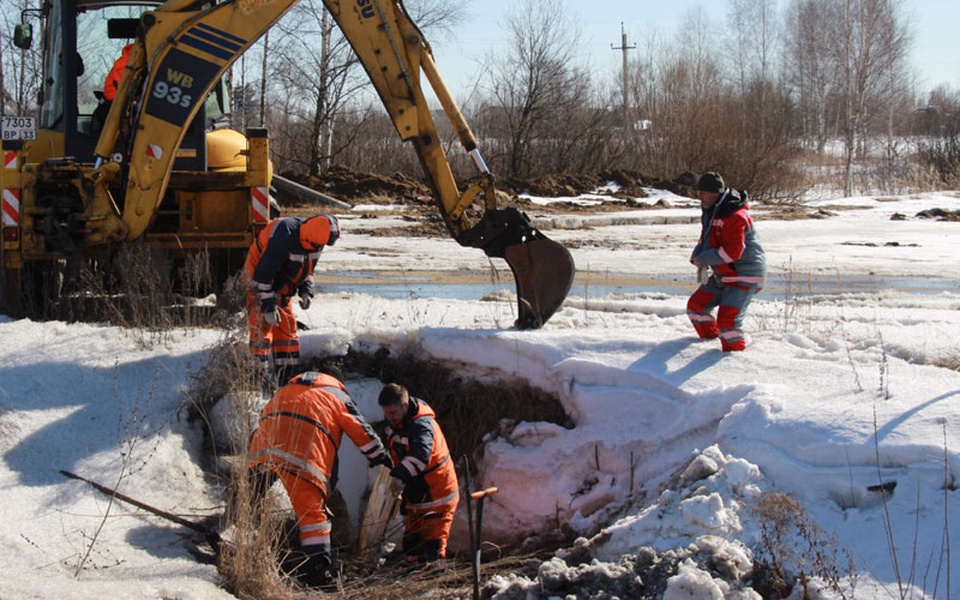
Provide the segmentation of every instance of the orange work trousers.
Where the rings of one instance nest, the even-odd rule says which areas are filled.
[[[268,323],[263,319],[256,293],[252,289],[247,292],[247,307],[249,331],[249,345],[250,353],[261,361],[266,372],[272,363],[275,372],[293,372],[299,364],[300,346],[296,318],[289,298],[278,298],[279,323],[275,326]]]

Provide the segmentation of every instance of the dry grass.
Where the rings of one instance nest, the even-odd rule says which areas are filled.
[[[796,583],[805,587],[800,597],[810,597],[807,588],[813,578],[819,578],[833,593],[842,598],[852,597],[856,579],[856,568],[852,556],[831,536],[818,527],[806,512],[801,503],[791,496],[780,492],[768,491],[762,495],[752,511],[759,521],[761,537],[759,544],[754,548],[754,581],[753,588],[765,598],[784,598],[791,596]]]
[[[948,355],[936,357],[931,364],[940,367],[956,371],[960,371],[960,352]]]
[[[347,572],[347,580],[338,594],[331,596],[350,600],[411,600],[425,598],[444,600],[464,599],[471,598],[473,583],[472,563],[465,559],[450,561],[445,569],[434,571],[416,571],[408,572],[396,567],[387,567],[372,571]],[[536,567],[545,557],[541,555],[525,555],[508,557],[481,563],[480,586],[494,574],[518,573],[531,577],[536,577]]]
[[[241,462],[232,478],[230,500],[224,519],[228,526],[230,543],[223,544],[219,557],[218,570],[224,580],[223,588],[238,597],[260,600],[285,600],[291,597],[291,582],[282,576],[278,568],[285,543],[284,524],[286,513],[278,504],[273,496],[258,497],[254,492],[254,486],[245,475],[245,465]]]
[[[218,401],[228,395],[247,403],[250,397],[245,391],[261,389],[260,366],[250,355],[239,330],[226,335],[212,351],[206,365],[199,371],[191,375],[191,385],[187,394],[188,414],[192,420],[200,419],[204,422],[209,455],[213,460],[203,468],[219,480],[227,500],[222,526],[227,543],[222,544],[218,557],[218,569],[224,580],[223,587],[240,598],[264,600],[283,600],[289,597],[289,584],[278,572],[279,557],[286,543],[284,522],[289,512],[270,494],[262,495],[255,493],[253,482],[248,478],[244,458],[248,452],[246,443],[252,433],[249,420],[240,418],[238,458],[223,457],[218,464],[215,456],[217,449],[230,446],[224,441],[212,439],[209,414]],[[254,411],[257,407],[247,405],[239,407],[244,415]],[[224,473],[223,463],[231,465]]]
[[[160,246],[140,243],[125,244],[112,256],[97,261],[78,260],[42,261],[31,266],[24,275],[26,316],[35,319],[54,319],[66,321],[107,322],[128,329],[141,345],[149,347],[163,342],[176,327],[211,327],[230,328],[234,326],[235,316],[243,307],[243,281],[237,274],[227,277],[224,272],[213,268],[213,264],[225,265],[222,258],[215,259],[202,251],[174,261]]]

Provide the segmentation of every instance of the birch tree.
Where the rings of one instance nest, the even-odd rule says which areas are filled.
[[[874,115],[870,111],[875,102],[889,96],[890,90],[886,85],[889,81],[886,77],[891,70],[901,68],[909,47],[909,30],[901,21],[899,14],[899,3],[893,0],[844,0],[836,60],[839,65],[839,85],[843,100],[842,132],[845,144],[844,169],[844,194],[853,195],[853,173],[855,158],[858,152],[862,152],[867,126]]]

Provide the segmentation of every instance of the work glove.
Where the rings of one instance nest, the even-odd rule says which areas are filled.
[[[396,498],[400,496],[402,492],[404,487],[404,483],[399,479],[395,477],[391,477],[390,482],[390,487],[389,491],[391,497]]]
[[[301,309],[305,310],[309,309],[312,303],[312,295],[306,292],[300,292],[299,297],[299,305]]]
[[[703,285],[708,282],[712,274],[712,272],[709,266],[701,264],[697,268],[697,281],[699,285]]]
[[[264,320],[272,326],[279,325],[280,319],[276,297],[268,296],[260,299],[260,310]]]
[[[273,326],[277,326],[280,322],[280,317],[279,310],[275,306],[269,311],[262,312],[264,320],[270,325]]]
[[[393,468],[392,462],[390,458],[386,453],[383,453],[373,459],[368,463],[371,468],[381,465],[389,469]]]

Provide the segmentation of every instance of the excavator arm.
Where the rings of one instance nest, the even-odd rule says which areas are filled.
[[[429,46],[399,0],[322,0],[360,60],[402,140],[413,144],[450,234],[460,245],[482,249],[488,256],[506,259],[515,279],[518,299],[518,329],[538,328],[560,309],[574,278],[574,263],[568,251],[532,226],[527,216],[514,208],[500,209],[496,206],[493,177],[483,161],[474,136],[438,72]],[[93,177],[109,183],[122,171],[108,159],[126,127],[128,164],[124,207],[104,206],[104,210],[120,216],[103,228],[107,238],[136,238],[150,226],[168,183],[174,159],[188,125],[218,79],[237,58],[299,0],[232,0],[212,4],[205,0],[170,0],[141,17],[140,30],[96,150],[98,161]],[[465,151],[472,156],[480,175],[461,192],[444,151],[421,84],[425,76],[454,128]],[[96,194],[98,202],[112,202],[108,194]]]
[[[189,126],[220,77],[244,52],[295,4],[297,0],[262,1],[258,0],[239,0],[211,3],[206,0],[169,0],[156,9],[141,14],[139,28],[113,103],[107,116],[95,149],[96,167],[91,177],[98,190],[93,202],[102,204],[94,213],[109,215],[101,228],[103,241],[139,238],[157,218],[158,209],[166,191],[177,154]],[[116,207],[106,190],[108,185],[125,174],[123,207]],[[129,166],[125,173],[110,159],[119,140]],[[260,165],[261,186],[269,186],[267,165]]]
[[[527,216],[514,208],[497,209],[493,178],[482,158],[475,137],[438,72],[429,45],[406,11],[401,0],[363,0],[346,2],[324,0],[325,5],[356,52],[401,138],[414,146],[434,194],[434,199],[452,236],[460,245],[481,248],[488,256],[505,259],[513,273],[518,295],[518,317],[515,324],[520,329],[538,328],[550,318],[562,304],[572,284],[575,270],[573,260],[566,248],[548,238],[532,226]],[[421,84],[421,75],[425,76],[458,136],[461,146],[472,156],[480,176],[461,193],[442,145]],[[474,222],[469,221],[470,208],[479,208],[480,217]]]

